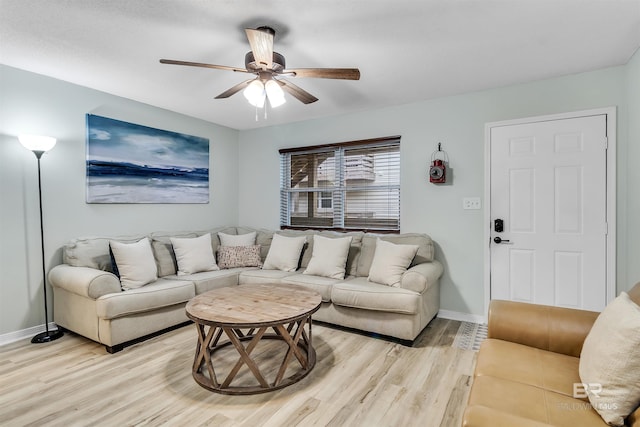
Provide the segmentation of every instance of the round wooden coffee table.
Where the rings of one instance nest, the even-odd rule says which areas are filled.
[[[315,365],[316,355],[312,343],[312,325],[311,316],[319,309],[321,302],[321,295],[302,286],[270,284],[249,284],[216,289],[197,296],[189,301],[186,306],[186,315],[195,322],[198,338],[192,372],[195,381],[206,389],[224,394],[253,394],[266,392],[282,388],[297,382],[308,374]],[[261,340],[274,339],[284,341],[287,345],[281,362],[274,379],[268,382],[251,354]],[[240,357],[223,380],[219,382],[214,365],[214,354],[226,346],[233,346]],[[230,385],[244,364],[247,366],[257,381],[254,385]],[[300,366],[293,374],[285,378],[289,362],[295,358]],[[227,339],[222,338],[224,333]]]

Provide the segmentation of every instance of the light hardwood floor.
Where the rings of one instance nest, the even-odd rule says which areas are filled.
[[[460,322],[435,318],[411,348],[383,340],[314,323],[313,339],[317,354],[317,363],[313,371],[298,383],[278,391],[252,396],[230,396],[213,393],[197,385],[190,374],[196,339],[195,327],[190,325],[124,349],[113,355],[106,353],[104,347],[71,333],[52,343],[35,345],[26,340],[0,348],[0,426],[338,426],[459,426],[469,390],[476,353],[451,347]],[[269,358],[274,348],[264,348],[261,357]]]

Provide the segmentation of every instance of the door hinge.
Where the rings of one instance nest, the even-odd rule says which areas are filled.
[[[607,235],[609,234],[608,222],[605,222],[604,225],[604,234]]]
[[[604,137],[604,148],[605,150],[608,149],[608,138],[606,137]]]

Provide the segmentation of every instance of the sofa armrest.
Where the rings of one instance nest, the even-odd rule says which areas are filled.
[[[408,269],[401,278],[400,287],[404,289],[412,290],[419,293],[423,293],[432,286],[436,284],[443,271],[443,267],[441,263],[434,260],[434,261],[418,264]]]
[[[110,293],[117,293],[121,292],[121,286],[118,277],[109,272],[87,267],[77,267],[64,264],[60,264],[51,269],[48,275],[48,279],[52,286],[64,289],[69,292],[82,296],[95,299]]]
[[[488,328],[488,338],[500,339],[558,353],[579,357],[581,352],[583,343],[599,313],[590,311],[541,305],[499,300],[494,300],[490,302]]]

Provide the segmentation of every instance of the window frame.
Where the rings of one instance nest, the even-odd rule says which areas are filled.
[[[310,146],[284,148],[279,150],[280,160],[280,229],[301,230],[324,230],[348,232],[353,231],[361,231],[382,234],[400,234],[401,205],[400,150],[401,135],[385,137]],[[351,150],[368,149],[374,151],[386,146],[397,147],[398,152],[397,165],[398,180],[396,184],[390,185],[386,188],[397,190],[398,195],[397,218],[397,228],[357,227],[343,227],[347,219],[344,210],[346,193],[354,189],[345,183],[346,163],[341,155]],[[332,226],[335,221],[331,219],[332,225],[291,225],[291,212],[289,211],[290,195],[296,192],[306,192],[299,189],[292,191],[291,182],[291,156],[308,154],[310,155],[323,153],[333,152],[335,158],[336,180],[339,185],[326,189],[322,188],[310,187],[308,193],[318,193],[318,197],[313,201],[320,213],[327,213],[337,207],[338,211],[337,215],[341,215],[341,226]],[[333,192],[332,208],[318,208],[322,200],[322,193]],[[314,222],[321,222],[328,221],[326,217],[308,217]]]

